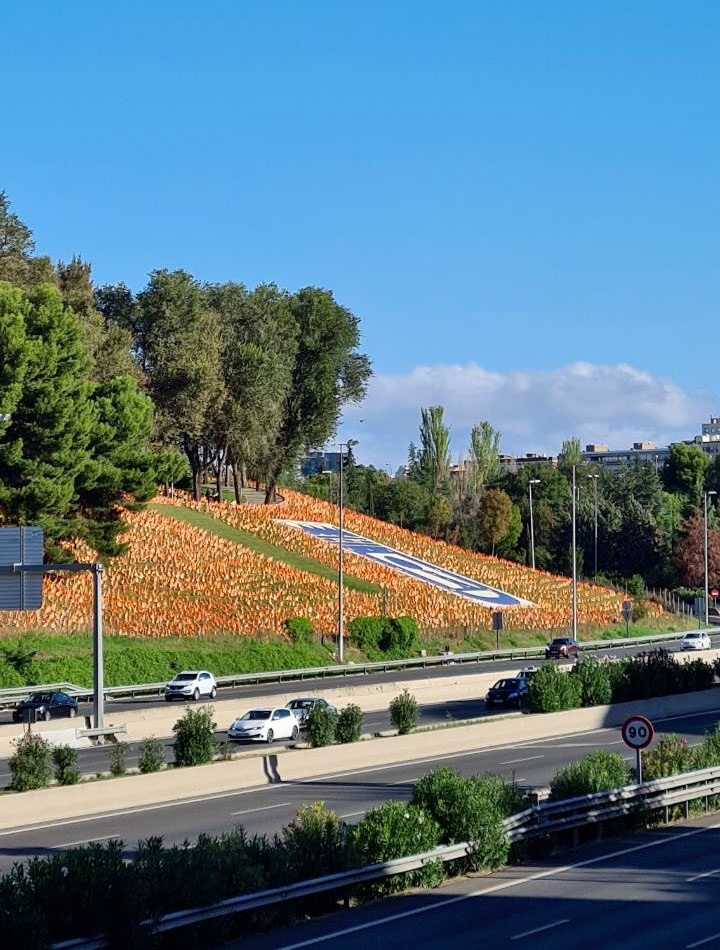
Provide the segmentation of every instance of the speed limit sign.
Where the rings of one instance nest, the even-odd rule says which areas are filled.
[[[622,726],[622,738],[626,745],[635,750],[640,750],[645,748],[650,745],[654,737],[654,728],[651,722],[643,716],[635,715],[627,719]]]

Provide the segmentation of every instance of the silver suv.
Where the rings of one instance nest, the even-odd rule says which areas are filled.
[[[165,686],[165,698],[167,702],[176,699],[192,699],[197,701],[202,697],[214,699],[217,693],[217,685],[214,677],[209,671],[181,671]]]

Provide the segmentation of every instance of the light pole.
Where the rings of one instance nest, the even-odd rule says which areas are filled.
[[[572,467],[572,634],[574,639],[577,639],[577,576],[576,553],[576,467],[574,464]]]
[[[339,470],[339,489],[338,493],[339,515],[339,549],[338,572],[338,659],[340,663],[344,663],[344,595],[343,572],[343,539],[344,523],[343,500],[343,450],[344,446],[349,452],[353,446],[358,444],[357,440],[350,439],[346,442],[338,443],[340,449]]]
[[[534,529],[533,504],[532,485],[540,483],[540,479],[530,479],[528,483],[529,497],[530,530],[531,554],[531,565],[532,569],[535,569],[535,552]]]
[[[708,560],[708,500],[709,496],[716,495],[716,491],[713,490],[704,492],[704,603],[705,623],[706,629],[709,625],[709,591]]]
[[[594,492],[594,577],[597,578],[598,562],[598,498],[597,489],[599,474],[590,474],[586,477],[593,480]]]

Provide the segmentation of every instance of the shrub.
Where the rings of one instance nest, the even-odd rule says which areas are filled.
[[[583,707],[608,704],[612,701],[612,688],[609,664],[605,663],[600,663],[594,658],[580,660],[571,671],[570,676],[576,677],[580,684],[581,694],[581,703]]]
[[[161,770],[165,766],[164,749],[163,744],[156,737],[146,737],[141,743],[139,765],[139,769],[141,773],[145,774]]]
[[[386,630],[390,626],[387,617],[358,617],[351,620],[348,626],[350,640],[354,646],[365,652],[380,649]]]
[[[688,746],[687,740],[673,734],[663,737],[651,750],[643,752],[643,780],[648,781],[678,774],[696,769],[697,756],[695,750]]]
[[[635,600],[641,600],[645,598],[647,594],[645,582],[642,576],[638,574],[635,574],[626,580],[626,585],[627,593]],[[635,612],[635,605],[633,605],[633,612]]]
[[[292,617],[285,620],[284,625],[291,639],[294,644],[308,644],[312,643],[314,635],[314,629],[311,621],[304,617]]]
[[[389,707],[390,715],[392,723],[397,729],[400,735],[404,735],[409,733],[417,726],[418,714],[418,706],[417,701],[413,695],[406,689],[392,700]]]
[[[282,839],[289,865],[297,879],[316,877],[336,873],[347,867],[347,851],[344,821],[334,812],[326,808],[322,801],[303,805],[299,808],[295,819],[283,830]]]
[[[363,714],[361,708],[355,704],[351,704],[342,709],[337,718],[335,737],[336,741],[343,743],[349,743],[358,741],[361,735],[363,722]]]
[[[15,754],[11,758],[9,762],[11,776],[10,789],[17,791],[23,791],[45,787],[49,785],[52,777],[51,756],[51,749],[47,742],[39,736],[28,732],[17,741]]]
[[[422,778],[414,787],[412,802],[424,808],[437,822],[441,830],[443,843],[449,844],[467,841],[474,844],[470,864],[474,869],[497,867],[507,861],[510,843],[502,822],[503,818],[514,811],[516,802],[505,795],[505,784],[499,776],[465,778],[457,772],[446,767],[440,767]],[[511,811],[505,811],[512,801]]]
[[[414,618],[407,616],[387,620],[379,645],[384,652],[396,652],[406,654],[410,652],[417,642],[418,634],[418,625]]]
[[[52,760],[55,767],[55,778],[60,785],[69,785],[76,784],[80,778],[80,773],[77,767],[78,757],[76,750],[67,745],[61,745],[52,749]]]
[[[349,831],[354,864],[361,865],[377,863],[431,850],[442,842],[442,833],[438,824],[424,808],[415,804],[408,804],[397,801],[388,801],[379,807],[368,811],[362,820]],[[374,895],[395,892],[414,885],[436,886],[443,880],[443,867],[441,861],[431,861],[421,869],[392,877],[381,883],[368,886],[367,893]]]
[[[305,723],[307,736],[312,747],[318,747],[330,745],[335,741],[338,719],[338,714],[328,707],[321,704],[316,704],[311,709]]]
[[[108,746],[107,750],[110,767],[110,771],[113,776],[119,776],[125,774],[126,770],[126,761],[129,749],[128,742],[119,741]]]
[[[530,712],[540,712],[544,713],[577,708],[581,705],[582,692],[582,684],[580,678],[562,672],[553,664],[546,664],[537,671],[530,681],[528,689],[528,702]]]
[[[198,765],[212,761],[216,751],[217,743],[214,733],[216,725],[213,719],[213,709],[209,705],[198,709],[186,708],[184,715],[172,726],[176,737],[174,745],[175,761],[176,765],[181,767]]]
[[[639,655],[621,663],[622,675],[614,684],[613,701],[618,702],[649,698],[709,688],[713,682],[713,666],[699,659],[690,662],[686,664],[677,662],[672,654],[662,649],[645,655]]]
[[[600,749],[557,771],[550,784],[550,799],[555,800],[568,798],[621,787],[628,784],[630,774],[628,766],[620,755]]]
[[[696,659],[682,664],[678,664],[682,679],[682,692],[689,692],[709,689],[713,686],[714,678],[714,671],[712,666],[708,663],[700,659]]]

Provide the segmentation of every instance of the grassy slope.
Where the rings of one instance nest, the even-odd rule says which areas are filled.
[[[246,547],[261,555],[292,567],[333,581],[337,581],[337,571],[332,567],[314,559],[308,558],[284,548],[272,544],[251,533],[233,527],[218,519],[199,511],[156,503],[149,506],[165,516],[191,524],[217,536]],[[344,586],[362,593],[380,594],[381,590],[379,586],[370,582],[356,578],[346,573],[344,577]]]

